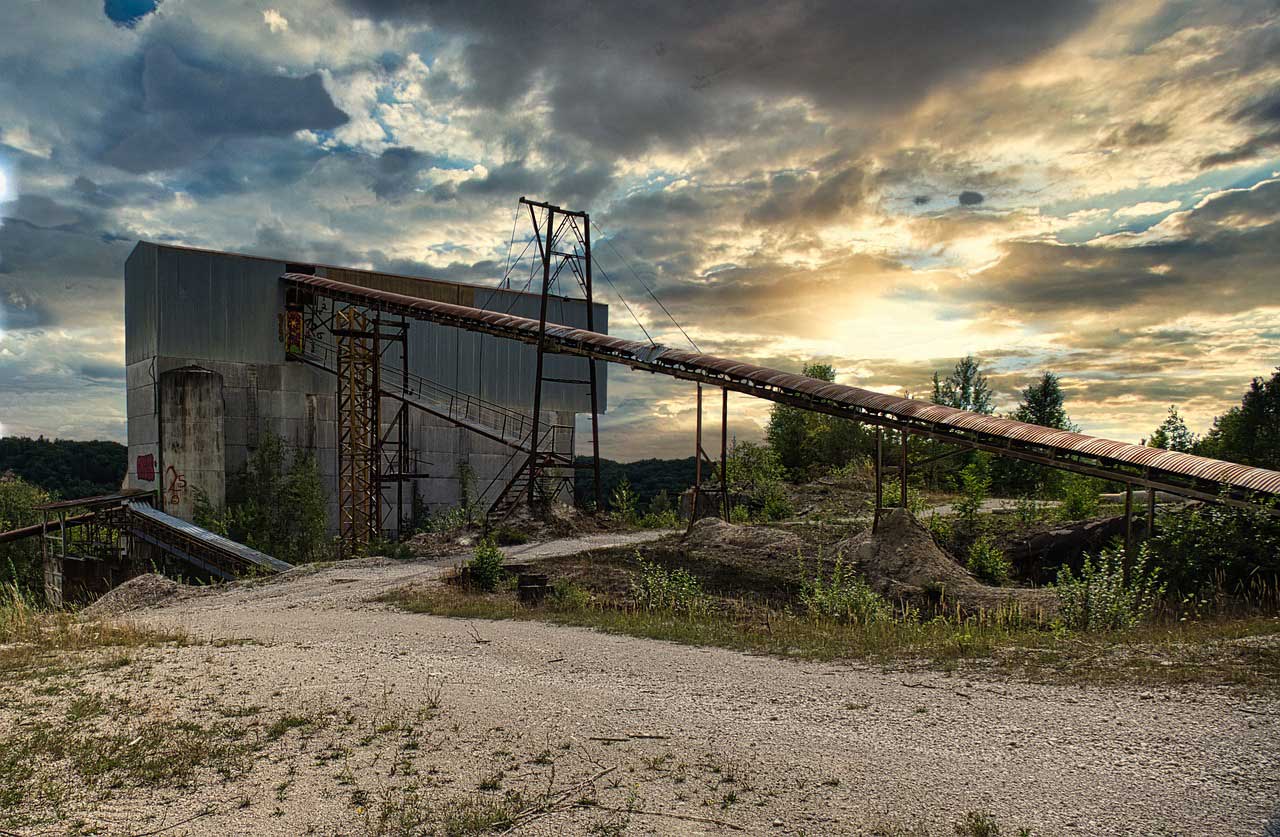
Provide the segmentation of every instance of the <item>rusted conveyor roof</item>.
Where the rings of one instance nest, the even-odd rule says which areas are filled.
[[[1035,425],[825,381],[703,353],[684,351],[550,323],[546,324],[546,350],[583,356],[739,391],[769,400],[965,445],[1003,455],[1129,483],[1160,488],[1188,496],[1243,504],[1251,494],[1280,495],[1280,472]],[[534,344],[538,343],[538,320],[365,288],[311,275],[285,273],[282,281],[338,299],[417,319]]]

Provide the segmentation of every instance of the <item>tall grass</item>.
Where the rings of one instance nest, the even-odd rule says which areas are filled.
[[[143,627],[129,621],[88,619],[66,611],[44,609],[36,604],[14,583],[0,584],[0,647],[0,670],[9,670],[29,665],[54,653],[108,647],[134,647],[171,642],[186,642],[186,634],[179,630],[160,630]]]

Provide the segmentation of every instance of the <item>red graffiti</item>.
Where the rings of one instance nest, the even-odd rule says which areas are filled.
[[[170,465],[166,470],[166,480],[168,483],[167,491],[169,494],[169,501],[170,505],[177,505],[180,501],[180,495],[186,491],[187,487],[187,482],[184,474],[178,472],[174,466]]]
[[[136,471],[137,479],[141,481],[154,481],[156,477],[155,468],[155,459],[153,454],[139,455],[136,460]]]

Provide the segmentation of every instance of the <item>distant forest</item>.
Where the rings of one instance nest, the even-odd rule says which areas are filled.
[[[614,489],[626,478],[637,496],[641,510],[646,509],[654,496],[665,490],[673,503],[682,492],[692,486],[695,476],[695,457],[681,459],[647,459],[626,463],[605,459],[601,459],[601,471],[602,495],[607,508]],[[594,499],[592,469],[585,467],[578,470],[575,476],[575,496],[580,506]],[[580,466],[590,466],[592,460],[588,457],[578,457],[577,462]]]
[[[85,441],[34,439],[23,437],[0,437],[0,475],[9,472],[62,498],[68,499],[110,493],[119,490],[127,470],[127,447],[110,441]]]

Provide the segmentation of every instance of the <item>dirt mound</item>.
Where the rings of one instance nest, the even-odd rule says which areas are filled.
[[[800,559],[810,552],[803,539],[789,532],[769,527],[729,524],[718,518],[705,518],[696,522],[679,543],[684,559],[702,575],[718,580],[726,587],[742,586],[755,590],[781,592],[801,582],[804,575],[804,565]]]
[[[185,587],[181,584],[158,574],[144,574],[135,577],[108,592],[84,610],[85,614],[93,616],[112,616],[161,603],[177,596]]]
[[[1056,597],[1051,590],[991,586],[983,584],[938,546],[930,532],[907,511],[899,507],[882,519],[879,531],[873,534],[868,530],[840,543],[837,550],[861,572],[876,591],[890,599],[904,599],[925,607],[932,607],[941,602],[960,606],[964,611],[990,610],[1018,603],[1027,615],[1047,618],[1057,611]]]

